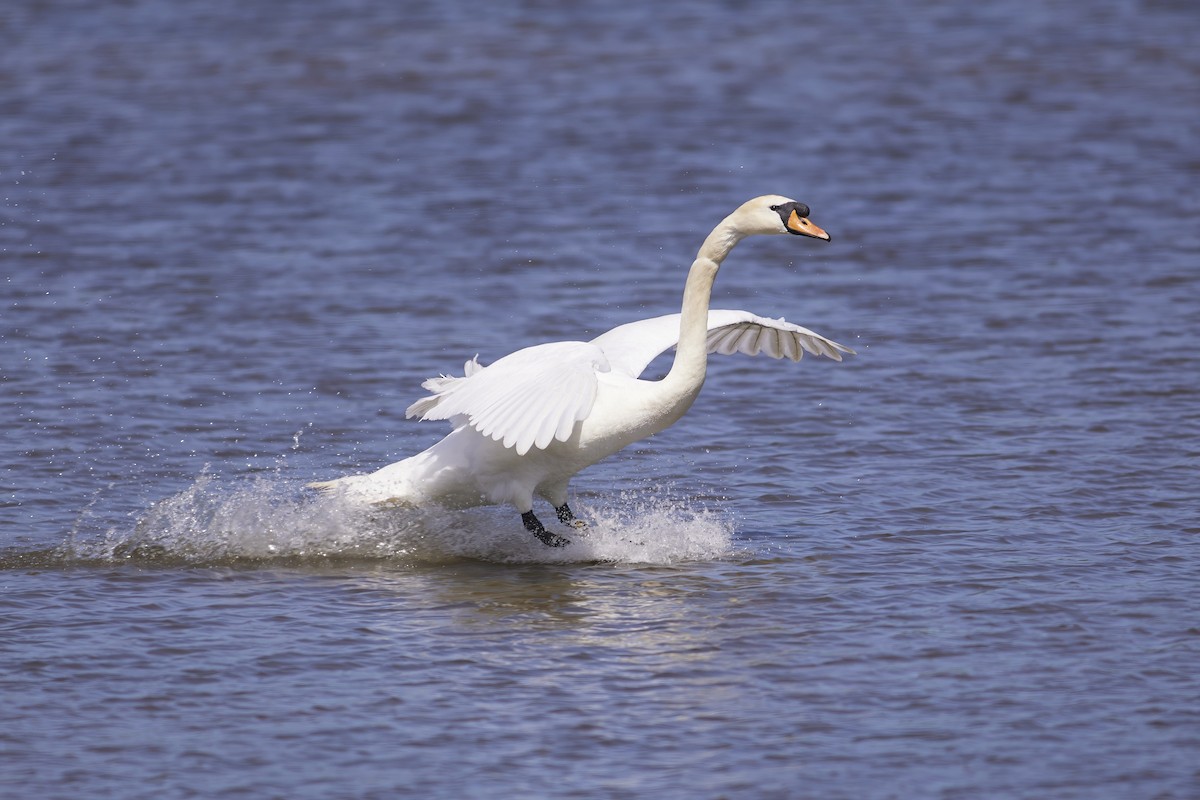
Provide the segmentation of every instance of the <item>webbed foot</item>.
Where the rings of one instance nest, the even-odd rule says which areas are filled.
[[[569,539],[557,535],[545,529],[545,527],[531,510],[522,514],[522,521],[525,528],[547,546],[552,547],[562,547],[571,543]]]
[[[564,504],[555,508],[557,516],[560,522],[567,524],[577,529],[583,529],[588,527],[586,522],[575,517],[568,503]]]

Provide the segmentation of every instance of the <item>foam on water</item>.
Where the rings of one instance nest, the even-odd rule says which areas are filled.
[[[304,489],[300,482],[277,476],[225,480],[205,473],[185,490],[144,510],[130,527],[112,528],[95,537],[75,535],[65,548],[68,558],[105,561],[144,560],[198,564],[264,561],[286,563],[335,560],[389,560],[424,564],[470,559],[509,563],[623,562],[660,564],[720,558],[732,552],[732,523],[719,513],[661,493],[631,493],[576,504],[579,516],[589,524],[582,530],[559,530],[573,540],[570,546],[553,549],[544,546],[523,530],[512,509],[495,507],[465,510],[368,508]]]

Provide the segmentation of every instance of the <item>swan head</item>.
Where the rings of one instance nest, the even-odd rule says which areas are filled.
[[[830,235],[807,218],[811,210],[807,205],[779,195],[765,195],[746,202],[732,215],[732,221],[739,232],[745,235],[787,233],[830,241]]]

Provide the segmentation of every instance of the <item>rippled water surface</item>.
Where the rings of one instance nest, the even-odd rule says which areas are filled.
[[[735,4],[305,3],[14,1],[0,9],[0,411],[0,781],[30,797],[1194,798],[1200,795],[1200,494],[1200,192],[1200,13],[1187,2]],[[443,427],[403,420],[424,378],[544,340],[589,338],[623,321],[677,311],[684,271],[708,229],[747,197],[778,192],[806,202],[834,242],[763,236],[740,244],[721,271],[714,304],[794,320],[857,349],[844,363],[715,357],[703,395],[679,425],[580,474],[571,502],[592,525],[576,545],[551,552],[530,538],[511,509],[358,511],[308,494],[304,482],[375,468],[435,442]]]

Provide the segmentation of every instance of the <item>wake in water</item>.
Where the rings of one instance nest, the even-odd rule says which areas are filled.
[[[513,520],[509,509],[487,508],[465,510],[364,508],[336,497],[317,495],[279,477],[228,481],[204,474],[183,492],[157,503],[142,513],[131,531],[112,530],[94,540],[73,538],[67,558],[102,561],[136,560],[204,564],[239,562],[289,562],[385,560],[424,564],[470,559],[509,563],[617,562],[662,564],[719,558],[731,553],[732,525],[717,513],[693,507],[666,494],[626,495],[596,506],[580,501],[577,511],[589,527],[567,532],[573,544],[560,549],[546,548]]]

